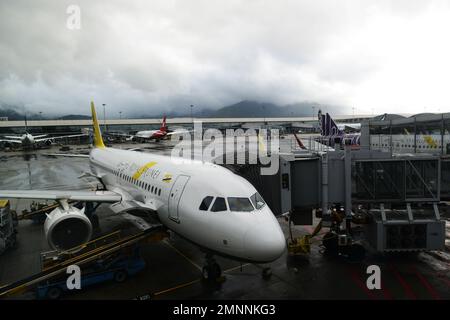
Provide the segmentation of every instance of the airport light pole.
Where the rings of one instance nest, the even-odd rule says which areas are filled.
[[[190,113],[192,124],[193,122],[193,107],[194,107],[191,103],[190,108]]]
[[[312,106],[312,114],[313,114],[312,118],[314,121],[315,113],[315,106]]]
[[[42,120],[42,110],[41,112],[40,110],[39,115],[40,120]]]
[[[104,132],[107,132],[106,121],[106,104],[101,104],[103,105],[104,113]]]
[[[122,115],[122,111],[119,111],[119,118],[121,121]]]

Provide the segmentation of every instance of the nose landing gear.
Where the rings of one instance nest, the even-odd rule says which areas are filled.
[[[202,276],[203,280],[210,282],[217,282],[221,279],[222,275],[222,272],[220,266],[214,259],[212,255],[208,254],[206,256],[206,263],[202,270]]]

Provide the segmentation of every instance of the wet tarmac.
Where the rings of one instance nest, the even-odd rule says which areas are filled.
[[[141,245],[141,253],[146,263],[146,269],[122,283],[109,282],[66,295],[64,299],[132,299],[145,296],[154,299],[367,299],[371,300],[388,299],[450,299],[450,250],[439,252],[382,255],[370,252],[363,262],[352,263],[342,258],[328,256],[323,251],[319,235],[313,244],[310,255],[288,256],[286,252],[279,260],[266,265],[245,264],[222,258],[216,258],[224,273],[224,281],[219,285],[206,284],[201,279],[201,268],[204,263],[204,255],[197,247],[171,233],[171,237],[160,242]],[[89,170],[88,159],[74,158],[48,157],[44,153],[60,153],[57,147],[52,149],[23,152],[0,152],[0,189],[84,189],[92,187],[94,181],[77,178],[84,172]],[[17,247],[9,250],[0,256],[0,285],[8,284],[40,271],[40,252],[50,250],[44,237],[43,227],[28,220],[20,220]],[[139,232],[135,226],[119,215],[114,215],[105,204],[96,210],[100,218],[100,235],[119,229],[129,233]],[[369,290],[366,285],[367,265],[381,266],[382,290]],[[170,152],[161,142],[148,145],[148,151],[162,153]],[[310,234],[315,226],[293,227],[294,236]],[[29,200],[12,201],[12,207],[19,212],[29,207]],[[273,274],[269,280],[261,276],[263,268],[270,266]],[[287,238],[289,224],[282,218],[278,218]],[[22,299],[34,299],[33,292],[16,297]],[[79,146],[73,148],[72,153],[88,151]],[[121,145],[122,148],[139,146],[134,144],[129,146]],[[447,237],[450,229],[447,223]]]

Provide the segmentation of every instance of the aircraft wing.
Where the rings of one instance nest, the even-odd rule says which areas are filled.
[[[182,130],[177,130],[171,131],[166,133],[167,136],[175,135],[190,134],[194,133],[195,131],[196,130],[180,129]]]
[[[45,134],[41,135],[33,136],[33,138],[37,139],[45,137],[49,137],[48,136],[47,134]]]
[[[67,135],[65,136],[49,137],[45,138],[35,139],[36,142],[46,141],[49,140],[53,140],[66,138],[79,137],[83,136],[87,136],[88,134],[84,133],[86,134]]]
[[[4,138],[9,139],[15,140],[19,140],[22,138],[19,136],[3,136]]]
[[[123,133],[112,132],[103,133],[106,135],[116,136],[125,137],[133,137],[133,135],[131,135]]]
[[[4,139],[0,139],[0,142],[6,142],[13,143],[22,144],[22,141],[20,140]]]
[[[50,157],[66,157],[83,158],[89,158],[90,156],[86,154],[75,154],[57,153],[43,153],[42,155]]]
[[[108,202],[112,203],[121,201],[122,197],[121,195],[115,192],[109,191],[93,191],[85,190],[87,191],[73,190],[0,190],[0,198],[4,198],[9,199],[13,198],[16,199],[35,199],[56,200],[60,200],[62,199],[78,201],[99,202]]]

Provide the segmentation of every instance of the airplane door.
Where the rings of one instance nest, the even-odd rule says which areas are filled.
[[[189,179],[189,176],[183,175],[179,175],[181,176],[178,176],[170,192],[168,206],[169,218],[179,223],[180,221],[179,213],[179,209],[178,207],[181,196],[187,183]]]

